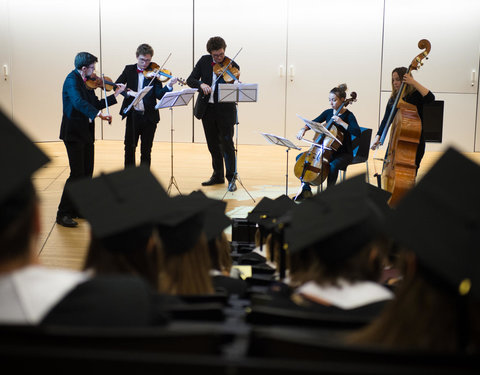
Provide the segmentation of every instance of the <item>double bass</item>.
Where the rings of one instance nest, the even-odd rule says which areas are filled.
[[[381,184],[383,189],[391,193],[391,196],[388,202],[390,206],[394,206],[415,183],[417,168],[415,161],[422,130],[422,124],[415,105],[407,103],[402,99],[405,91],[405,82],[402,83],[394,103],[385,128],[380,141],[382,145],[391,122],[392,129],[384,162],[381,178]],[[425,50],[416,56],[412,61],[408,69],[407,74],[414,70],[418,70],[422,64],[422,60],[427,57],[431,49],[431,45],[428,40],[423,39],[418,42],[418,47]],[[395,116],[392,123],[391,121],[394,114]]]
[[[296,177],[300,179],[303,183],[307,182],[314,186],[318,186],[322,184],[328,176],[330,168],[330,163],[333,152],[338,150],[343,141],[343,134],[333,122],[333,115],[325,127],[335,138],[321,133],[317,136],[309,150],[301,154],[294,167],[294,173]],[[345,107],[356,100],[357,96],[356,92],[351,92],[351,97],[343,102],[336,112],[334,110],[334,116],[338,116],[343,107]]]

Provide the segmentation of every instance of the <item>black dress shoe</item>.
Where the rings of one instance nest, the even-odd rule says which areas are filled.
[[[79,224],[77,222],[73,220],[70,216],[66,215],[61,216],[57,217],[56,222],[56,223],[65,227],[75,227]]]
[[[211,177],[208,181],[202,182],[202,186],[209,186],[217,184],[224,184],[224,178],[217,178]]]
[[[235,182],[233,181],[234,182],[230,182],[228,187],[228,191],[233,192],[237,190],[237,187]]]

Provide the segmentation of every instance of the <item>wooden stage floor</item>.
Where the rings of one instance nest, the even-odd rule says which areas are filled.
[[[199,189],[211,198],[224,199],[227,203],[227,214],[231,217],[244,218],[253,207],[265,196],[275,198],[288,192],[289,196],[294,197],[300,185],[293,172],[295,158],[299,151],[291,150],[287,153],[286,148],[272,145],[239,145],[238,150],[238,190],[232,193],[227,191],[227,184],[202,187],[201,182],[207,180],[212,173],[210,156],[206,144],[177,143],[173,144],[173,175],[172,171],[172,145],[168,142],[155,142],[153,147],[151,171],[166,189],[171,186],[170,195],[186,194]],[[50,142],[37,144],[51,158],[51,162],[34,175],[34,181],[39,193],[41,204],[41,218],[42,230],[38,248],[40,261],[47,266],[81,269],[89,236],[89,224],[84,220],[79,220],[78,228],[66,228],[55,224],[57,208],[64,185],[69,173],[68,160],[63,142]],[[95,147],[95,175],[104,172],[111,172],[123,169],[123,141],[97,141]],[[375,183],[374,177],[375,169],[381,171],[381,162],[373,159],[383,157],[384,149],[375,154],[371,151],[369,162],[370,182]],[[419,180],[441,154],[440,152],[427,152],[423,160],[419,173]],[[361,164],[348,166],[346,179],[366,171],[366,164]],[[472,153],[468,155],[480,163],[480,153]],[[288,186],[287,181],[287,155],[288,157]],[[175,186],[170,184],[174,180],[180,191]]]

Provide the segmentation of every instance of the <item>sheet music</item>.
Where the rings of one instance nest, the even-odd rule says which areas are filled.
[[[320,133],[325,134],[325,135],[334,139],[342,145],[342,142],[335,137],[332,133],[321,124],[320,123],[309,120],[308,120],[297,114],[297,118],[298,117],[304,121],[308,127],[318,133]]]
[[[257,102],[258,84],[249,84],[236,82],[231,84],[222,83],[218,84],[219,94],[218,98],[219,102]]]
[[[135,98],[127,108],[125,108],[123,113],[125,114],[129,112],[129,111],[132,107],[137,105],[152,88],[154,86],[146,86],[139,92]]]
[[[164,95],[154,108],[156,109],[167,108],[175,106],[180,106],[187,105],[194,95],[199,89],[193,88],[187,88],[179,91],[173,91],[165,93]]]

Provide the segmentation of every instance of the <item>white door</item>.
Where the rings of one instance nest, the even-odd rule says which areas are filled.
[[[153,62],[169,70],[175,76],[186,79],[192,68],[192,58],[193,0],[178,0],[168,3],[164,1],[148,0],[135,4],[126,0],[101,0],[101,27],[102,65],[103,73],[115,81],[121,73],[126,65],[136,63],[136,57],[135,53],[138,46],[143,43],[151,45],[154,50]],[[172,133],[171,129],[173,125],[174,142],[192,142],[192,113],[193,103],[187,106],[180,106],[170,110],[168,108],[160,110],[160,119],[155,136],[155,141],[169,141]],[[119,96],[119,103],[110,109],[113,120],[112,125],[104,124],[103,129],[103,139],[124,140],[125,122],[119,114],[121,102],[124,97]],[[177,84],[173,87],[175,91],[185,88]],[[168,61],[163,65],[169,55]]]

